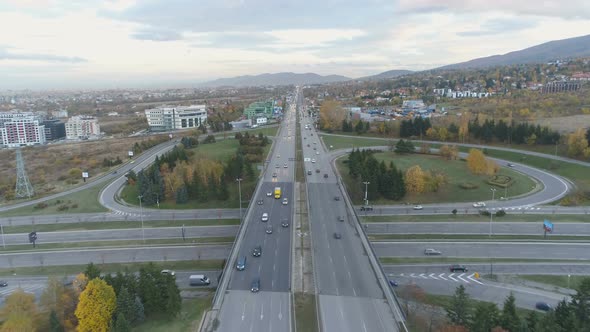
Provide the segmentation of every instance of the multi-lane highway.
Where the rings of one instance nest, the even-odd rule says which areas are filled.
[[[260,183],[255,192],[253,201],[245,217],[243,234],[236,244],[235,253],[230,260],[231,267],[229,284],[218,316],[219,326],[218,331],[291,331],[291,303],[290,299],[291,271],[291,242],[293,211],[295,156],[295,105],[290,105],[284,116],[282,123],[276,137]],[[253,280],[259,280],[259,291],[255,293],[251,292]],[[235,265],[244,258],[246,263],[244,270],[238,270]],[[261,256],[255,257],[252,253],[256,246],[261,246]],[[280,197],[275,199],[275,188],[280,188]],[[267,214],[268,220],[263,220],[263,213]]]
[[[385,296],[361,242],[361,235],[355,226],[354,214],[350,214],[331,164],[333,156],[326,153],[311,120],[304,118],[302,122],[302,141],[305,172],[308,184],[308,196],[316,287],[319,295],[319,312],[322,331],[398,331],[397,318],[385,300]],[[305,124],[309,125],[309,129],[305,129]]]
[[[478,221],[466,222],[455,222],[451,221],[437,222],[377,222],[373,223],[369,222],[364,224],[368,234],[427,234],[450,235],[486,235],[490,234],[490,223],[489,220],[485,222]],[[499,222],[494,220],[492,223],[491,234],[496,235],[535,235],[539,236],[544,234],[543,225],[544,216],[540,216],[538,222]],[[555,222],[553,230],[548,236],[548,240],[553,236],[590,236],[590,223],[576,222],[571,223],[563,222]],[[509,220],[511,217],[505,217]]]

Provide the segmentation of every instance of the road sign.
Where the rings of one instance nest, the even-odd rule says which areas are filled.
[[[543,227],[546,232],[552,232],[554,225],[553,227],[553,223],[549,222],[551,221],[545,219],[544,222]]]

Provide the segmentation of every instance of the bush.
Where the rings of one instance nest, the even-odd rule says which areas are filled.
[[[44,209],[48,207],[48,204],[43,202],[41,202],[37,204],[34,207],[34,209]]]
[[[504,210],[500,210],[496,212],[495,215],[497,217],[502,217],[506,215],[506,212]]]
[[[478,187],[478,185],[470,182],[464,182],[458,185],[462,189],[470,190],[473,189],[477,189]]]
[[[216,141],[215,136],[211,135],[208,135],[204,140],[203,142],[204,144],[215,143]]]
[[[480,215],[485,216],[489,216],[492,214],[489,211],[485,210],[481,210],[479,211]]]
[[[456,215],[457,213],[457,209],[453,209],[452,212],[453,215]]]

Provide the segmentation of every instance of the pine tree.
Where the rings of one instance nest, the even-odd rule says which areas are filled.
[[[498,326],[499,320],[499,311],[497,305],[494,303],[481,302],[476,305],[471,325],[470,331],[475,332],[490,332],[494,327]]]
[[[450,306],[445,308],[448,317],[451,323],[465,327],[469,326],[471,319],[471,310],[469,300],[469,295],[467,294],[463,285],[456,288],[455,294],[452,296]]]
[[[123,314],[119,313],[118,313],[116,317],[116,322],[113,331],[116,332],[129,332],[131,331],[131,327],[129,323]]]
[[[515,298],[512,292],[506,299],[502,311],[500,322],[501,327],[509,331],[518,331],[520,324],[520,319],[516,312]]]
[[[144,308],[143,304],[141,300],[138,296],[135,297],[134,306],[134,315],[135,319],[134,323],[140,323],[144,321],[145,319],[145,315]]]
[[[87,276],[88,280],[91,280],[96,278],[100,278],[101,270],[97,266],[92,263],[94,262],[89,262],[91,263],[87,264],[84,274]]]
[[[117,304],[116,311],[117,315],[121,315],[124,317],[126,317],[129,322],[133,322],[136,320],[135,303],[134,297],[129,292],[126,287],[122,287],[117,297]]]
[[[55,311],[53,310],[52,309],[50,313],[49,322],[50,332],[64,332],[64,329]]]

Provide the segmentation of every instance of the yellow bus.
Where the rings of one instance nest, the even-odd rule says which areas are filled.
[[[274,198],[276,199],[280,199],[281,197],[281,188],[279,187],[275,187],[274,192]]]

